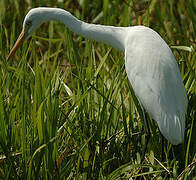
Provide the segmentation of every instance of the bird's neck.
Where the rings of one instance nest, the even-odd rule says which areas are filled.
[[[52,20],[59,21],[65,24],[69,29],[78,34],[87,38],[98,41],[98,42],[102,42],[112,46],[120,50],[124,51],[125,32],[126,28],[121,27],[117,27],[100,25],[91,24],[83,22],[79,20],[68,12],[62,9],[56,8],[47,8],[48,10],[45,21],[46,20]]]

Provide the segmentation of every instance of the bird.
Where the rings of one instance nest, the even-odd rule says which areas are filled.
[[[178,65],[174,56],[171,50],[167,44],[157,32],[150,28],[142,25],[138,26],[118,27],[87,23],[80,20],[67,11],[60,8],[38,7],[30,10],[25,17],[21,34],[19,36],[9,54],[7,60],[11,58],[22,43],[29,38],[42,23],[52,20],[61,22],[69,29],[77,34],[95,41],[102,42],[115,48],[123,52],[124,53],[125,67],[128,79],[142,107],[158,125],[160,132],[171,144],[176,145],[183,143],[184,139],[185,125],[187,106],[188,101],[187,96]],[[145,120],[146,129],[148,130],[148,122]],[[147,147],[148,140],[146,140],[146,145]]]

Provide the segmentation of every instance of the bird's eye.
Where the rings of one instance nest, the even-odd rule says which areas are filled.
[[[26,21],[25,24],[24,30],[25,32],[29,30],[32,25],[32,22],[30,21]]]
[[[32,25],[32,22],[31,21],[27,21],[25,24],[26,27],[28,27]]]

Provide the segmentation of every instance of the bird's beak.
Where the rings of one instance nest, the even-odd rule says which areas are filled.
[[[11,59],[9,58],[13,56],[19,47],[23,42],[25,38],[25,32],[23,29],[19,36],[13,47],[10,52],[7,58],[7,60]]]

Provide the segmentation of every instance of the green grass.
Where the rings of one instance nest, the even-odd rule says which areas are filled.
[[[196,179],[196,66],[196,55],[195,51],[196,43],[196,20],[195,16],[196,6],[194,1],[176,0],[155,1],[117,0],[113,1],[87,0],[82,1],[70,0],[59,2],[55,1],[47,4],[43,0],[27,1],[0,0],[0,7],[0,179],[108,179],[135,178],[142,176],[147,179]],[[29,8],[40,6],[59,7],[69,11],[81,20],[109,25],[124,26],[143,24],[156,30],[171,47],[176,57],[187,93],[189,101],[187,113],[185,136],[184,144],[175,147],[166,141],[164,148],[165,161],[161,161],[161,137],[156,123],[148,117],[152,135],[148,147],[144,163],[141,165],[141,158],[145,136],[142,114],[136,98],[127,78],[124,66],[124,54],[103,44],[85,39],[69,31],[61,23],[53,22],[43,24],[32,38],[23,44],[14,57],[7,63],[6,58],[22,28],[23,19]]]

